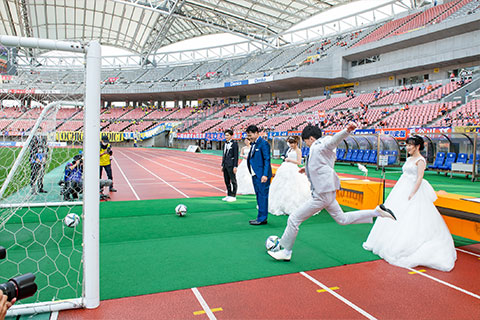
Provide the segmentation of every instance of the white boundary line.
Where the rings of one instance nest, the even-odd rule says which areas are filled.
[[[176,173],[190,178],[191,179],[206,185],[212,188],[222,192],[226,192],[226,190],[225,189],[221,189],[210,184],[195,178],[190,175],[185,174],[177,170],[173,169],[158,162],[150,159],[141,155],[135,154],[140,157],[156,164],[167,169],[172,171]]]
[[[175,162],[175,161],[164,159],[162,159],[163,161],[178,164],[187,167],[188,167],[194,170],[201,172],[217,177],[223,178],[223,175],[213,173],[197,168],[187,165],[189,164]],[[185,162],[194,164],[198,166],[199,165],[207,167],[212,169],[216,169],[218,171],[222,168],[221,165],[221,164],[217,166],[213,167],[214,166],[208,166],[201,163],[195,162],[196,161],[191,161],[180,158],[174,157],[170,157],[172,158],[180,160]],[[150,160],[153,161],[155,160]]]
[[[480,296],[476,294],[456,286],[434,277],[427,274],[423,273],[411,268],[407,268],[407,269],[420,275],[428,278],[449,287],[464,293],[473,297],[480,300]]]
[[[57,320],[58,318],[58,316],[59,312],[57,311],[55,311],[51,313],[49,320]]]
[[[211,159],[198,158],[198,159],[203,161],[203,163],[199,163],[191,160],[186,159],[186,157],[178,156],[180,155],[172,156],[174,155],[169,155],[170,158],[181,160],[187,162],[192,163],[213,169],[218,168],[221,166],[221,163],[217,164],[213,164],[212,162],[208,162],[205,160],[209,160]],[[149,152],[150,154],[155,155],[161,155],[170,154],[168,153],[163,153],[161,154],[153,152]],[[221,160],[220,156],[221,155],[216,156],[219,157]],[[190,153],[187,155],[191,155]],[[239,159],[240,161],[240,156]]]
[[[113,160],[114,161],[116,165],[123,177],[126,181],[131,190],[135,196],[137,200],[141,200],[140,198],[134,189],[130,182],[121,168],[119,164],[114,157]]]
[[[124,153],[120,151],[116,151],[118,152],[136,164],[145,170],[158,179],[176,191],[181,194],[186,198],[190,198],[190,197],[172,185],[154,173],[137,162]]]
[[[216,320],[216,318],[208,305],[202,296],[199,291],[195,286],[194,288],[190,288],[193,292],[198,301],[201,305],[203,309],[206,313],[210,320]]]
[[[304,272],[300,272],[300,274],[319,286],[323,289],[355,310],[367,318],[372,320],[376,319],[376,318],[365,311],[348,300],[332,290],[314,278]]]
[[[475,256],[480,257],[480,254],[478,254],[465,250],[457,248],[456,249],[456,250],[462,252]]]

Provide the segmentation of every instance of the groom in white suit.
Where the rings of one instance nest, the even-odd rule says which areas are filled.
[[[294,243],[301,223],[323,209],[327,211],[338,224],[343,225],[359,223],[373,223],[373,217],[383,216],[396,220],[393,212],[382,205],[378,206],[375,210],[364,210],[349,212],[343,212],[336,199],[336,192],[340,187],[340,180],[334,170],[334,166],[336,158],[335,148],[356,129],[356,123],[350,122],[345,129],[337,133],[333,136],[328,136],[321,138],[322,135],[320,127],[310,125],[304,128],[302,132],[302,138],[307,146],[311,148],[304,168],[300,169],[300,173],[306,173],[311,185],[312,199],[308,201],[296,211],[289,216],[286,228],[280,240],[279,245],[269,250],[268,254],[277,260],[290,261]]]

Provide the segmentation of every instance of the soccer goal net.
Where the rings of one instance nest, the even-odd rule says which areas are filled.
[[[60,41],[0,36],[0,44],[9,61],[5,64],[0,91],[0,245],[6,249],[6,257],[0,261],[0,283],[7,283],[13,278],[30,273],[35,276],[36,292],[31,296],[20,300],[8,311],[8,315],[36,313],[83,307],[93,308],[99,305],[98,251],[99,162],[100,58],[100,46],[96,41],[86,45]],[[59,50],[78,55],[81,64],[55,67],[44,66],[32,57],[32,50]]]

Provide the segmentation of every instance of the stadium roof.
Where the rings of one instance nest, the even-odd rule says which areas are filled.
[[[332,7],[355,0],[37,0],[33,1],[23,0],[5,0],[0,2],[0,34],[51,39],[88,41],[97,38],[102,44],[123,48],[142,55],[147,55],[166,45],[204,35],[227,32],[255,41],[264,42],[304,20]]]

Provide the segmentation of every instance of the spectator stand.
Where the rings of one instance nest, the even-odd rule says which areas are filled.
[[[480,172],[480,133],[476,132],[466,132],[464,128],[455,128],[460,132],[444,133],[440,133],[418,134],[425,139],[425,147],[423,154],[429,164],[427,168],[438,173],[444,173],[452,178],[454,173],[464,174],[468,179],[471,175],[471,180],[475,182]]]

